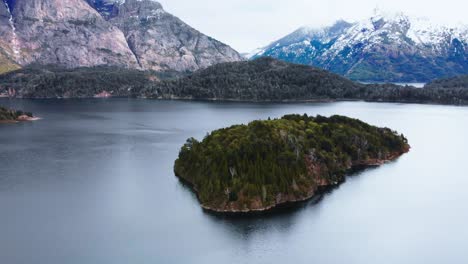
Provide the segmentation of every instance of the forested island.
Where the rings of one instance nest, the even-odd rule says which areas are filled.
[[[265,57],[251,61],[223,63],[192,73],[144,71],[111,67],[102,67],[67,69],[54,66],[31,66],[5,74],[0,76],[0,95],[21,98],[81,98],[104,97],[125,97],[163,99],[213,100],[235,101],[268,102],[322,101],[358,100],[376,102],[427,103],[439,104],[468,105],[467,76],[448,79],[436,80],[422,89],[409,86],[402,86],[391,84],[361,84],[324,70],[308,66],[289,63]]]
[[[11,122],[24,121],[32,121],[36,119],[33,115],[33,114],[29,112],[25,112],[18,110],[13,110],[5,108],[0,106],[0,122],[7,123]]]
[[[305,115],[288,115],[278,119],[252,122],[246,125],[238,125],[214,131],[208,135],[200,142],[193,138],[188,139],[186,143],[181,149],[174,166],[175,175],[194,188],[197,194],[202,207],[206,210],[221,213],[247,213],[268,211],[275,208],[309,199],[324,189],[336,186],[345,180],[345,176],[350,170],[379,165],[396,158],[409,151],[410,147],[406,138],[391,129],[372,126],[356,119],[340,116],[325,117],[321,116],[313,117]]]

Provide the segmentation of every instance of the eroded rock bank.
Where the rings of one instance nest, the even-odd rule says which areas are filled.
[[[29,121],[34,121],[39,120],[39,118],[34,116],[33,114],[29,112],[25,112],[18,110],[14,110],[5,108],[0,106],[0,123],[11,123]]]

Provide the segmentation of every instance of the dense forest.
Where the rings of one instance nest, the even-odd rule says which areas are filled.
[[[438,79],[431,82],[426,85],[425,88],[456,88],[454,89],[461,88],[468,88],[468,75],[460,75],[462,76],[457,76],[455,77]]]
[[[401,86],[390,84],[363,84],[354,82],[333,73],[313,67],[288,63],[265,57],[251,61],[219,64],[185,77],[152,84],[142,91],[143,96],[153,98],[175,98],[198,99],[254,101],[298,101],[321,100],[356,100],[398,102],[456,104],[468,104],[468,89],[453,88],[449,89],[434,85],[429,88],[420,89],[410,86]]]
[[[179,97],[197,99],[219,99],[255,101],[264,101],[299,100],[341,97],[345,91],[359,89],[360,85],[338,75],[320,69],[302,65],[288,63],[270,58],[260,58],[253,61],[245,62],[223,63],[195,73],[187,77],[155,84],[152,90],[144,91],[145,96],[150,97],[164,98]]]
[[[343,182],[348,170],[357,166],[381,164],[385,160],[393,160],[410,149],[406,138],[387,128],[378,128],[358,120],[340,116],[335,116],[328,118],[320,116],[312,117],[305,115],[289,115],[279,119],[252,122],[247,125],[238,125],[214,131],[200,142],[193,138],[188,139],[185,145],[181,148],[179,156],[175,163],[174,169],[177,176],[192,185],[197,192],[200,202],[205,209],[221,212],[253,211],[270,209],[278,205],[310,198],[321,187],[331,186]]]
[[[21,111],[8,109],[0,106],[0,121],[13,121],[17,120],[20,116],[25,115],[31,117],[33,117],[33,114],[29,112],[25,112]]]
[[[468,89],[466,89],[466,76],[452,79],[437,80],[420,89],[410,86],[403,87],[391,84],[363,84],[351,81],[338,75],[313,67],[288,63],[270,58],[260,58],[253,61],[222,63],[194,73],[161,72],[143,71],[110,67],[104,67],[65,69],[52,66],[32,66],[2,75],[0,75],[0,93],[26,98],[79,98],[92,97],[105,91],[116,97],[137,97],[161,99],[235,100],[240,101],[304,101],[327,100],[359,100],[385,102],[429,103],[464,105],[468,104]]]
[[[81,98],[92,97],[104,91],[108,92],[114,96],[121,97],[135,97],[139,96],[139,92],[144,86],[162,79],[173,78],[180,75],[180,73],[172,72],[155,72],[104,66],[100,67],[69,69],[53,66],[32,65],[25,68],[2,75],[0,75],[0,93],[10,90],[14,90],[16,97],[31,98]]]

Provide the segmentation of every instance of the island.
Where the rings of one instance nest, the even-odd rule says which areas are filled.
[[[411,149],[405,136],[387,128],[375,127],[356,119],[340,116],[325,117],[321,116],[312,117],[305,115],[287,115],[279,119],[254,121],[246,125],[236,125],[211,132],[201,142],[190,137],[181,149],[174,166],[175,175],[190,186],[196,193],[203,209],[213,212],[225,214],[241,214],[270,211],[276,208],[290,205],[310,199],[322,191],[338,185],[344,181],[347,174],[354,170],[358,170],[370,166],[377,166],[396,159]]]
[[[29,112],[25,112],[21,111],[8,109],[0,106],[0,123],[12,123],[22,121],[33,121],[38,120],[38,118],[33,116],[33,114]]]

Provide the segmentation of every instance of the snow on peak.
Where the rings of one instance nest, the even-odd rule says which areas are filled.
[[[305,26],[266,47],[257,50],[252,53],[251,57],[261,56],[275,50],[281,49],[284,52],[300,53],[305,49],[312,50],[316,47],[310,47],[316,45],[328,46],[323,54],[329,56],[336,56],[342,52],[346,47],[363,47],[364,51],[371,49],[373,45],[379,45],[412,46],[417,49],[423,49],[429,47],[434,52],[438,52],[444,49],[456,38],[464,43],[468,43],[468,28],[466,25],[457,27],[450,27],[436,24],[425,18],[411,17],[401,12],[388,12],[376,9],[371,17],[355,22],[349,22],[342,20],[337,21],[333,25],[324,27]]]

